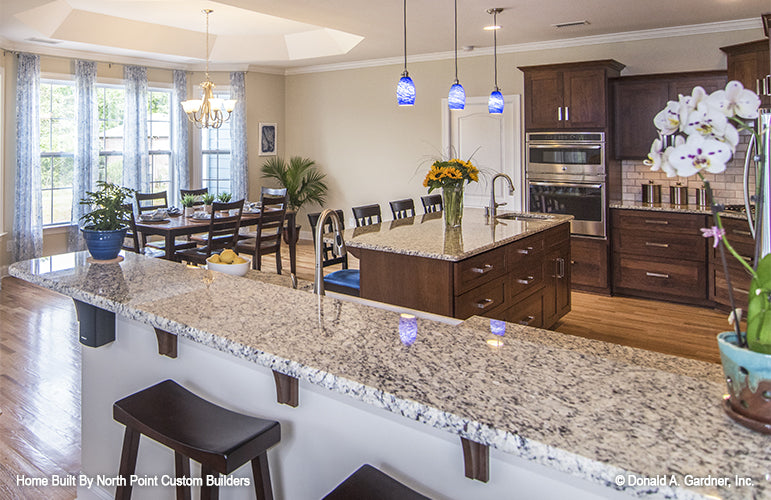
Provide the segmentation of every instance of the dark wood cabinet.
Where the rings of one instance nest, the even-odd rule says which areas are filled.
[[[571,239],[571,284],[573,289],[608,294],[610,291],[609,281],[608,247],[608,240],[604,239],[585,237],[573,235]]]
[[[702,86],[708,94],[726,86],[726,72],[718,71],[646,75],[615,78],[611,81],[613,112],[613,134],[615,159],[630,159],[639,160],[647,157],[652,143],[659,133],[653,123],[654,116],[666,106],[669,100],[677,101],[680,94],[690,95],[694,86]]]
[[[706,215],[686,214],[641,210],[611,209],[613,270],[613,291],[620,294],[701,305],[709,305],[707,290],[707,262],[706,241],[699,230],[707,225]]]
[[[595,61],[539,66],[519,67],[524,72],[525,94],[525,126],[528,131],[534,130],[577,129],[585,130],[602,129],[606,127],[608,120],[608,99],[607,82],[610,77],[618,76],[624,65],[614,60]]]
[[[543,260],[544,287],[543,294],[543,324],[550,327],[571,309],[571,286],[570,245],[569,241],[554,248],[548,252]]]
[[[728,80],[739,80],[745,88],[755,91],[761,98],[763,107],[771,106],[771,62],[769,58],[769,39],[760,40],[721,48],[727,57],[727,66]]]
[[[720,253],[720,248],[709,247],[709,298],[714,301],[717,306],[723,309],[730,310],[730,300],[728,292],[728,285]],[[734,219],[722,217],[721,219],[728,240],[732,246],[748,263],[752,265],[755,247],[755,243],[746,220]],[[748,299],[751,276],[749,272],[737,261],[735,257],[726,251],[726,262],[729,272],[736,307],[747,310]]]

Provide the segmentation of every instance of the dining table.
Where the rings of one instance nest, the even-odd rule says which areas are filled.
[[[137,232],[147,235],[153,235],[162,236],[165,241],[165,253],[163,258],[174,261],[175,242],[178,237],[188,236],[208,231],[209,218],[199,219],[191,217],[169,215],[166,219],[157,221],[137,219],[135,224]],[[296,276],[296,244],[299,238],[299,228],[296,224],[296,212],[287,210],[286,214],[284,232],[284,241],[288,244],[290,261],[290,273]],[[240,227],[256,226],[260,219],[262,211],[242,212]]]

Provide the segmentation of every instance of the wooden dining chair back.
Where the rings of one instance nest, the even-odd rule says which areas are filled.
[[[285,219],[288,201],[286,189],[279,189],[263,188],[261,196],[261,214],[257,222],[256,230],[251,238],[239,240],[236,247],[239,252],[248,252],[252,254],[252,269],[261,270],[262,255],[276,254],[276,268],[277,274],[281,274],[282,270],[281,253],[281,240]],[[282,192],[284,194],[273,194]]]
[[[382,222],[381,210],[379,204],[368,205],[355,207],[352,208],[355,220],[356,227],[361,227]]]
[[[332,245],[324,243],[322,247],[322,267],[326,267],[338,264],[342,264],[342,269],[348,269],[348,259],[347,254],[343,256],[336,256],[332,251]],[[314,245],[314,251],[315,253],[316,237],[316,227],[320,216],[320,212],[307,214],[311,228]],[[325,233],[331,233],[333,229],[331,221],[327,219],[323,231]],[[343,210],[335,210],[335,212],[344,228],[344,214]]]
[[[438,212],[443,210],[443,202],[441,194],[435,194],[431,195],[421,196],[421,201],[424,209],[424,213],[431,213]]]
[[[152,257],[164,257],[164,252],[160,250],[140,244],[140,235],[137,230],[133,204],[129,203],[121,206],[129,212],[129,227],[121,247],[124,250],[142,254]]]
[[[243,209],[244,199],[226,203],[212,202],[212,215],[209,220],[207,237],[202,247],[179,250],[174,253],[175,260],[192,262],[196,264],[205,264],[207,258],[214,253],[218,253],[227,248],[234,249],[237,243]],[[216,216],[227,212],[229,215]]]
[[[393,215],[394,220],[402,219],[408,217],[415,217],[415,210],[414,201],[411,199],[402,199],[389,202],[390,207]]]
[[[180,200],[187,195],[191,195],[197,197],[196,201],[193,204],[193,206],[199,206],[203,205],[203,201],[201,198],[203,195],[208,194],[208,187],[197,189],[180,189]]]
[[[166,191],[151,193],[136,193],[135,196],[138,212],[141,216],[142,213],[164,208],[168,208],[168,200]]]

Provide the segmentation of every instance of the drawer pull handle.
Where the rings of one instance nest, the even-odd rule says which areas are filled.
[[[528,285],[534,281],[534,276],[529,276],[525,279],[520,279],[522,278],[517,279],[517,283],[525,285]]]
[[[644,222],[647,224],[651,224],[668,225],[669,223],[669,221],[663,220],[652,220],[646,219]]]
[[[737,235],[746,236],[751,237],[752,236],[750,231],[743,230],[739,230],[733,229],[732,232]]]
[[[535,317],[531,315],[529,316],[528,316],[524,319],[519,321],[518,324],[525,326],[528,326],[535,318]]]
[[[661,248],[668,248],[669,246],[669,244],[663,243],[649,242],[645,242],[645,246]]]
[[[494,266],[489,264],[486,264],[482,267],[475,267],[471,269],[472,272],[477,273],[481,275],[486,273],[490,271],[494,268]]]
[[[487,298],[480,301],[475,304],[477,308],[481,309],[485,309],[491,305],[495,302],[493,299]]]
[[[669,279],[670,278],[669,274],[658,273],[650,272],[646,272],[646,276],[650,277],[661,278]]]
[[[517,253],[525,255],[531,254],[530,253],[533,249],[533,247],[531,246],[526,247],[528,248],[522,249],[517,249]]]
[[[747,290],[735,287],[734,286],[734,291],[744,294],[745,294],[749,295],[749,291]]]

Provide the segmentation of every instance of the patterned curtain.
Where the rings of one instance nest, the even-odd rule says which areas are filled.
[[[91,61],[76,60],[75,65],[76,91],[76,115],[77,133],[73,180],[72,217],[73,225],[71,225],[68,237],[68,250],[73,251],[85,249],[85,241],[79,234],[79,224],[80,218],[89,208],[79,203],[86,195],[86,191],[94,191],[98,173],[98,141],[96,75],[96,63]]]
[[[187,99],[187,80],[185,70],[173,70],[173,87],[171,103],[171,125],[172,157],[171,186],[169,196],[170,205],[180,207],[179,193],[179,189],[190,189],[190,174],[188,166],[188,119],[180,103]]]
[[[230,72],[230,87],[231,99],[236,99],[237,103],[230,119],[231,157],[231,187],[233,200],[248,199],[248,165],[247,142],[246,109],[245,72]]]
[[[149,169],[149,153],[147,135],[148,88],[146,67],[134,66],[124,66],[125,98],[123,161],[123,185],[141,192],[149,192],[150,185],[148,177]]]
[[[12,258],[13,262],[42,256],[42,205],[40,151],[40,120],[39,115],[40,93],[40,63],[38,55],[28,54],[19,54],[17,60],[16,113],[16,165],[15,188],[15,209],[13,223]]]

